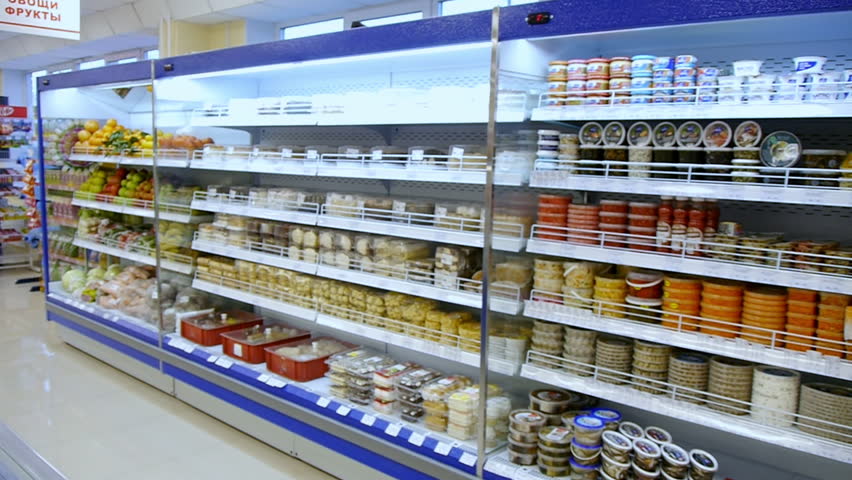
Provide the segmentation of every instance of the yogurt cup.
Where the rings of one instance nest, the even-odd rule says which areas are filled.
[[[662,445],[671,443],[672,439],[671,435],[665,430],[659,427],[654,426],[650,426],[645,428],[645,438],[649,439],[659,445]]]
[[[610,75],[609,68],[610,70],[610,60],[605,58],[592,58],[587,61],[587,67],[586,72],[587,78],[597,78],[608,79]]]
[[[638,466],[646,471],[653,471],[658,468],[661,457],[661,451],[659,446],[654,442],[646,438],[642,438],[634,440],[634,466]]]
[[[695,480],[713,480],[714,475],[718,470],[718,463],[714,457],[709,453],[705,451],[697,449],[693,449],[689,453],[691,468],[690,473],[690,477]]]
[[[732,130],[729,124],[723,121],[713,121],[704,128],[703,135],[703,142],[707,147],[716,148],[726,147],[730,142],[733,135]]]
[[[836,83],[841,82],[842,72],[826,72],[828,73],[816,74],[809,74],[807,77],[806,82],[810,87],[810,92],[835,92],[841,89],[842,87]]]
[[[614,57],[610,59],[609,70],[610,78],[630,77],[632,72],[632,60],[628,57]]]
[[[607,408],[600,408],[592,410],[592,416],[603,420],[605,424],[605,430],[612,431],[616,430],[619,422],[622,418],[622,414],[616,410]]]
[[[637,424],[632,422],[622,422],[619,426],[618,431],[632,442],[638,439],[644,438],[644,432],[642,428]]]
[[[570,80],[565,83],[565,89],[569,94],[574,95],[584,96],[583,92],[585,92],[586,86],[586,80]]]
[[[675,67],[675,60],[673,57],[669,57],[663,56],[665,57],[656,57],[654,62],[653,69],[656,70],[665,69],[669,69],[673,70]]]
[[[614,91],[617,96],[619,90],[626,90],[631,88],[631,79],[627,77],[622,77],[618,78],[611,78],[609,83],[610,89]],[[624,94],[629,95],[631,92],[624,92]]]
[[[793,58],[794,65],[794,69],[797,73],[814,74],[821,74],[826,61],[826,57],[816,56],[801,56]]]
[[[662,69],[658,70],[654,70],[652,78],[656,81],[673,81],[674,77],[674,70],[668,69]]]
[[[626,436],[616,431],[610,431],[605,431],[602,436],[603,444],[603,454],[618,462],[629,462],[630,454],[632,447],[632,441]]]
[[[696,56],[686,54],[688,55],[679,55],[675,57],[675,68],[695,68],[698,60]]]
[[[689,78],[694,79],[697,74],[697,70],[692,67],[675,67],[674,74],[675,78]]]
[[[739,124],[734,131],[733,138],[735,146],[743,148],[747,147],[751,148],[759,145],[762,137],[762,130],[759,124],[755,121],[747,120]]]
[[[634,93],[630,98],[630,104],[648,104],[652,102],[653,96],[651,95],[638,95]]]
[[[590,78],[585,82],[585,89],[588,94],[592,94],[596,92],[600,92],[604,91],[609,90],[609,80],[602,78]]]
[[[603,134],[603,140],[605,145],[613,146],[620,145],[624,142],[627,130],[621,122],[614,121],[609,123],[604,127]]]
[[[566,71],[569,79],[573,78],[581,77],[585,79],[587,72],[587,61],[584,59],[574,59],[568,61]]]
[[[671,103],[673,98],[671,90],[660,90],[655,92],[652,99],[652,103],[658,104],[663,103]]]
[[[656,57],[652,55],[636,55],[631,58],[631,74],[633,78],[642,77],[651,77],[652,75],[655,63]]]
[[[662,457],[662,469],[670,478],[683,479],[687,478],[690,462],[690,456],[688,452],[680,446],[673,444],[666,444],[661,447]]]
[[[763,63],[763,60],[741,60],[733,62],[733,72],[735,76],[755,76],[760,74],[760,69]]]
[[[702,67],[698,69],[698,76],[704,76],[710,78],[717,78],[720,73],[720,69],[713,67]]]
[[[676,135],[677,129],[672,122],[662,122],[653,127],[652,139],[654,146],[661,147],[670,147],[675,145],[676,141]]]
[[[548,93],[562,93],[567,91],[567,82],[548,82]]]
[[[573,424],[574,434],[574,440],[583,445],[600,445],[601,438],[605,425],[605,421],[590,415],[582,415],[574,418]]]
[[[633,95],[651,95],[652,92],[650,88],[652,83],[652,79],[650,75],[647,77],[638,77],[634,76],[631,80],[631,87]]]

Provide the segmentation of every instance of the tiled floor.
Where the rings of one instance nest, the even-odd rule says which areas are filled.
[[[320,480],[333,478],[248,436],[137,380],[61,342],[54,332],[55,326],[45,321],[43,294],[29,292],[30,285],[14,285],[17,278],[32,276],[28,271],[0,272],[0,419],[71,480],[190,480],[233,480],[238,478]]]

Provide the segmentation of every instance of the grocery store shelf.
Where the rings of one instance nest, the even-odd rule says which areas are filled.
[[[734,263],[703,257],[688,257],[650,252],[576,244],[563,241],[544,240],[533,238],[527,243],[527,251],[531,253],[594,261],[699,275],[774,285],[848,294],[852,294],[852,277],[802,270],[778,269],[771,266],[761,266],[744,263]]]
[[[337,329],[352,334],[434,356],[478,368],[480,364],[480,356],[478,352],[472,352],[463,350],[458,347],[443,344],[395,332],[363,323],[344,319],[321,312],[317,317],[317,324]],[[489,370],[507,375],[516,375],[520,364],[501,359],[489,358]],[[432,334],[440,337],[442,333],[438,332]],[[405,326],[404,322],[400,327]]]
[[[236,215],[309,225],[316,225],[319,205],[313,203],[279,202],[272,204],[252,205],[247,196],[238,196],[234,198],[220,198],[210,195],[205,192],[195,192],[191,207],[194,210],[226,213]]]
[[[288,259],[288,249],[284,247],[273,247],[265,246],[255,243],[246,242],[243,247],[222,244],[205,240],[199,240],[197,231],[192,246],[194,250],[275,267],[296,271],[308,274],[317,274],[318,264]]]
[[[24,229],[28,223],[28,219],[18,219],[14,220],[0,220],[0,229],[12,229],[17,230]]]
[[[73,147],[72,152],[69,156],[69,160],[80,162],[109,163],[126,166],[130,166],[153,167],[155,156],[153,150],[141,150],[132,155],[122,154],[114,154],[106,155],[100,149],[91,147]],[[161,149],[157,152],[156,161],[158,167],[185,168],[189,166],[189,161],[191,152],[186,150],[170,149]]]
[[[365,272],[353,269],[344,269],[320,264],[316,273],[319,276],[407,294],[475,308],[482,308],[482,297],[479,293],[448,289],[407,279],[394,278],[389,276]],[[498,296],[492,296],[491,303],[491,309],[498,312],[516,315],[521,311],[520,291],[517,291],[515,299]],[[477,287],[481,288],[481,282],[468,281]],[[412,272],[398,272],[408,278]]]
[[[537,121],[567,121],[602,120],[648,120],[687,119],[691,120],[714,119],[811,118],[852,117],[852,103],[846,103],[807,103],[785,104],[767,103],[753,104],[664,104],[666,103],[615,105],[546,107],[534,108],[530,120]]]
[[[155,218],[154,202],[150,201],[102,195],[88,194],[77,192],[72,201],[72,205],[84,208],[89,208],[149,218]],[[191,215],[189,206],[163,203],[159,203],[159,216],[161,220],[182,223],[195,224],[209,222],[213,219],[213,215]]]
[[[419,468],[444,478],[469,478],[461,472],[473,473],[477,458],[474,441],[459,441],[446,434],[430,431],[422,423],[414,424],[402,421],[398,414],[381,414],[369,407],[330,395],[330,381],[325,377],[307,382],[296,382],[268,371],[265,364],[254,365],[223,355],[221,346],[201,347],[173,334],[166,336],[164,343],[165,351],[193,362],[202,368],[227,377],[253,389],[259,390],[291,405],[303,407],[331,422],[323,430],[338,435],[348,433],[350,428],[356,429],[371,441],[379,440],[418,454],[418,457],[408,457],[404,463],[411,466],[418,461],[430,463]],[[238,389],[227,388],[242,394]]]
[[[237,281],[224,279],[220,277],[203,276],[199,273],[193,281],[193,288],[254,305],[259,307],[304,320],[315,321],[317,315],[315,300],[301,298],[273,289],[268,289]],[[285,300],[297,300],[310,307],[299,306]],[[230,282],[229,286],[224,285],[225,282]]]
[[[593,376],[581,377],[565,372],[526,363],[521,370],[521,376],[526,378],[586,394],[627,406],[705,426],[744,437],[850,464],[852,460],[852,444],[845,444],[805,433],[791,427],[775,427],[762,424],[750,419],[748,415],[739,416],[723,413],[682,400],[677,400],[670,397],[671,393],[656,395],[639,391],[624,385],[617,385],[603,382]]]
[[[48,299],[65,307],[71,307],[79,311],[88,313],[90,318],[96,318],[103,324],[113,327],[117,329],[147,343],[157,345],[159,338],[159,332],[156,326],[116,310],[103,308],[95,303],[85,302],[72,298],[70,294],[64,291],[61,282],[57,281],[49,283],[49,290]]]
[[[591,310],[542,301],[527,300],[524,310],[524,316],[535,319],[558,323],[648,341],[735,358],[762,364],[773,365],[845,380],[852,380],[852,362],[835,357],[823,355],[815,351],[801,352],[749,342],[741,338],[726,338],[693,331],[682,331],[647,322],[622,319],[596,314]],[[534,299],[538,292],[533,292]]]
[[[416,225],[417,219],[410,219],[411,214],[401,214],[397,212],[368,209],[361,209],[357,213],[354,208],[351,216],[339,216],[327,214],[327,206],[323,204],[323,212],[317,220],[317,225],[325,227],[423,240],[427,241],[475,247],[482,247],[484,243],[483,234],[468,230],[481,230],[480,220],[469,221],[470,225],[462,225],[458,219],[448,220],[444,222],[455,222],[459,229],[437,228],[433,226],[436,220],[434,216],[421,215],[424,225]],[[523,236],[523,226],[519,224],[502,224],[495,221],[495,230],[501,230],[507,233],[517,233],[517,237],[494,234],[493,247],[498,250],[517,252],[522,250],[526,242]],[[377,221],[358,217],[368,216],[379,219]],[[347,210],[342,207],[333,207],[339,210]],[[363,210],[371,210],[365,214]]]
[[[317,164],[315,160],[308,161],[301,159],[280,156],[276,158],[266,154],[260,157],[250,154],[242,155],[216,156],[206,155],[202,152],[197,151],[191,163],[191,168],[196,169],[266,174],[317,176]]]
[[[852,191],[847,189],[797,186],[786,186],[782,184],[742,183],[723,181],[698,181],[682,179],[640,178],[591,175],[579,175],[557,170],[537,170],[531,173],[530,187],[616,193],[628,192],[634,194],[681,196],[746,201],[845,207],[852,207]]]
[[[149,251],[151,255],[127,250],[107,245],[93,241],[75,237],[73,244],[78,247],[100,252],[109,255],[139,263],[152,266],[156,266],[156,261],[154,250]],[[192,273],[194,269],[190,257],[182,258],[185,256],[174,255],[175,258],[179,258],[186,261],[187,263],[162,258],[160,263],[162,268],[168,270],[188,275]],[[139,247],[133,247],[135,250]]]

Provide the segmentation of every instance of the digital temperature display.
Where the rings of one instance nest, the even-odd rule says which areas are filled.
[[[540,12],[538,13],[532,13],[527,16],[527,23],[530,25],[541,25],[549,23],[552,20],[553,16],[550,12]]]

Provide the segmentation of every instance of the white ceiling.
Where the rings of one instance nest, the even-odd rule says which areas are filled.
[[[159,40],[157,30],[163,17],[197,23],[215,23],[242,18],[271,24],[290,22],[326,14],[335,14],[357,9],[396,2],[387,0],[134,0],[81,0],[81,41],[75,41],[0,32],[0,69],[38,70],[49,66],[122,51],[156,46]]]

